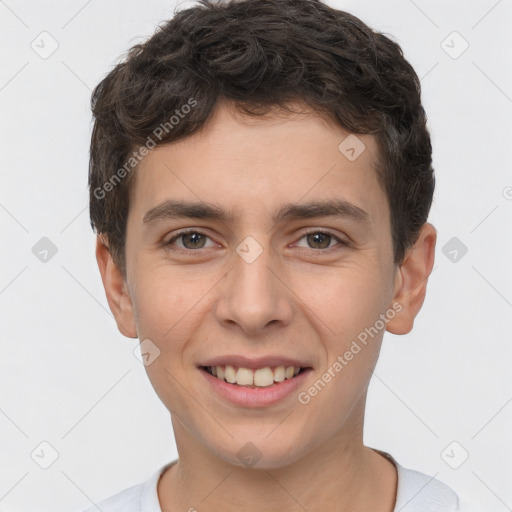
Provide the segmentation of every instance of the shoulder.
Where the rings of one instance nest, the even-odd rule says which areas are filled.
[[[168,467],[177,462],[177,459],[154,472],[150,479],[143,483],[128,488],[114,495],[95,504],[82,512],[96,512],[100,510],[103,512],[161,512],[158,496],[157,487],[159,478]]]
[[[108,498],[103,500],[82,512],[97,512],[98,510],[102,510],[102,512],[141,512],[141,499],[145,484],[139,484],[126,489]]]
[[[396,462],[398,477],[397,499],[395,509],[405,512],[454,512],[459,511],[459,500],[457,494],[448,486],[433,477],[417,471],[405,468]]]
[[[402,466],[388,453],[378,449],[372,448],[377,452],[387,459],[396,467],[398,480],[396,494],[396,502],[393,512],[460,512],[460,505],[458,496],[450,487],[431,476]]]

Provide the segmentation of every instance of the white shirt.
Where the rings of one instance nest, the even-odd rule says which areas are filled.
[[[387,453],[377,450],[396,466],[398,476],[397,495],[394,512],[459,512],[459,500],[456,494],[446,485],[430,476],[401,466]],[[160,477],[166,469],[178,461],[176,460],[157,470],[148,481],[129,488],[89,508],[85,512],[129,512],[162,512],[159,502],[157,491],[157,485]]]

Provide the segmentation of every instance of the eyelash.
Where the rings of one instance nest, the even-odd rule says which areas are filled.
[[[313,234],[322,234],[327,235],[331,237],[339,243],[338,245],[345,247],[349,247],[350,246],[349,242],[342,239],[332,233],[331,232],[319,229],[313,229],[302,234],[302,236],[297,240],[299,241],[308,235]],[[199,230],[195,229],[187,229],[179,232],[166,242],[164,244],[166,248],[170,248],[174,242],[184,235],[192,233],[198,234],[206,237],[211,238],[206,234]],[[178,249],[170,249],[176,251],[180,251],[186,253],[199,253],[202,248],[196,249],[176,248]],[[332,250],[337,246],[333,246],[323,249],[317,249],[309,248],[309,250],[316,252],[326,252]],[[308,248],[301,248],[304,249]]]

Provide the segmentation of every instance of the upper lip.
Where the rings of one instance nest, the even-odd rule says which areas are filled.
[[[238,368],[240,367],[254,369],[279,366],[281,365],[287,367],[291,366],[295,367],[310,368],[309,364],[299,360],[287,357],[275,355],[271,355],[263,357],[253,358],[237,355],[226,355],[209,359],[201,363],[199,366],[223,366],[230,365]]]

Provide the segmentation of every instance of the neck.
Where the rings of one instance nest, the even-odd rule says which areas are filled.
[[[247,512],[290,512],[298,510],[344,512],[359,510],[371,510],[375,512],[393,512],[396,496],[397,478],[396,469],[392,463],[373,450],[364,446],[361,437],[347,439],[336,436],[286,466],[268,469],[234,465],[220,458],[200,445],[183,442],[188,434],[179,423],[174,426],[180,459],[163,474],[158,485],[158,493],[163,512],[181,510],[206,512],[221,510],[228,512],[243,510]]]

